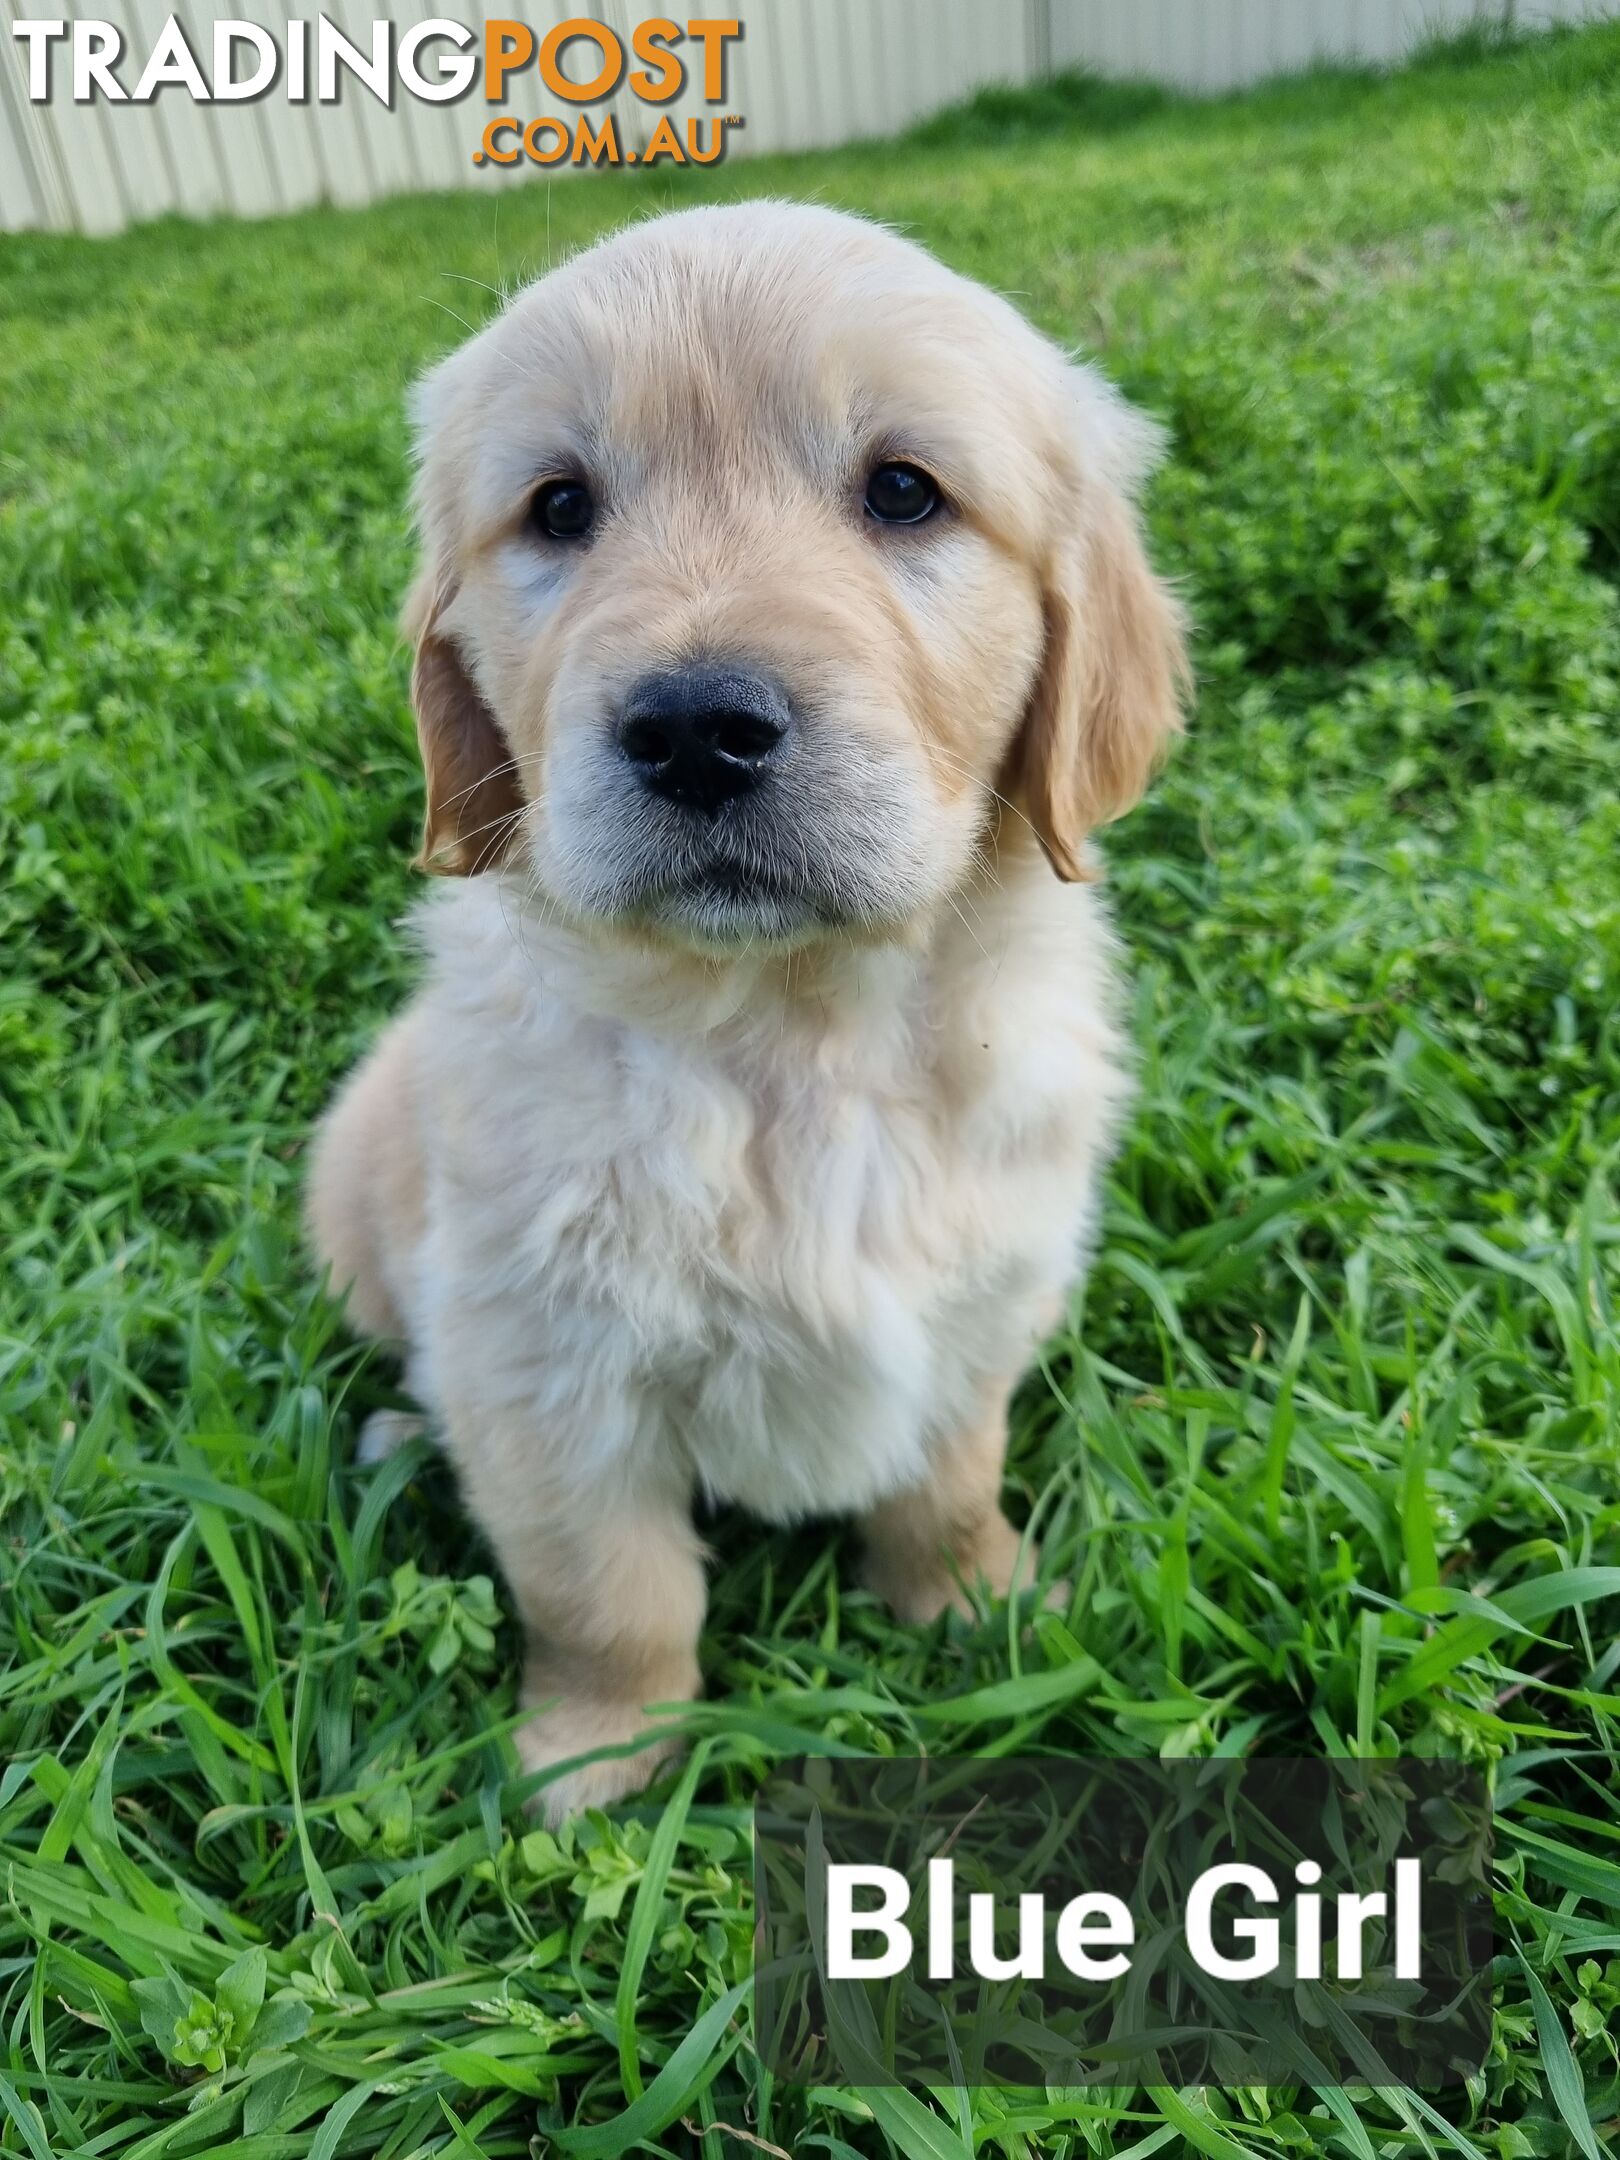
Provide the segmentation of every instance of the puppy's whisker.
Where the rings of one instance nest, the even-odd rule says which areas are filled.
[[[513,758],[492,768],[466,787],[452,795],[443,798],[443,807],[452,808],[487,784],[518,771],[524,766],[530,764],[538,765],[541,761],[538,753]]]
[[[469,840],[476,840],[480,832],[487,832],[490,836],[478,853],[478,859],[474,866],[475,874],[503,848],[514,830],[523,820],[523,806],[520,802],[516,810],[507,810],[503,816],[491,819],[487,825],[481,825],[467,836]]]
[[[987,949],[969,921],[955,897],[947,894],[947,903],[972,942],[986,962],[990,963],[991,957]]]
[[[1023,824],[1038,841],[1040,837],[1037,829],[1024,811],[996,788],[983,780],[964,760],[943,746],[937,744],[932,746],[932,753],[941,763],[954,770],[963,778],[983,789],[990,800],[1000,805]]]
[[[526,806],[520,805],[515,808],[502,812],[498,817],[464,833],[458,830],[454,836],[431,851],[427,858],[429,864],[440,856],[461,848],[486,833],[493,833],[495,837],[486,842],[476,858],[469,874],[476,876],[502,844],[502,830],[510,828],[522,817]]]
[[[507,297],[500,289],[468,274],[441,269],[438,274],[442,277],[454,281],[467,283],[489,293],[504,305]]]
[[[432,851],[434,855],[463,846],[485,833],[510,825],[522,816],[526,806],[520,805],[503,811],[496,817],[466,831],[457,831],[452,839]]]
[[[418,297],[447,314],[472,336],[476,334],[475,327],[445,303],[430,295],[419,295]]]

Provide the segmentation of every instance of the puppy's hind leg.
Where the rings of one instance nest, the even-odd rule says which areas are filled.
[[[415,1110],[412,1014],[394,1023],[342,1088],[322,1120],[313,1149],[305,1206],[308,1237],[317,1260],[327,1265],[333,1295],[347,1294],[348,1318],[359,1332],[385,1339],[402,1339],[407,1331],[399,1291],[425,1226],[424,1173]]]
[[[934,1451],[929,1475],[921,1484],[898,1493],[867,1513],[860,1522],[865,1547],[862,1579],[902,1620],[925,1624],[949,1608],[973,1617],[973,1589],[981,1587],[1000,1600],[1033,1583],[1039,1563],[1039,1547],[1021,1538],[1002,1512],[999,1495],[1007,1439],[1004,1394],[998,1390],[982,1416]]]

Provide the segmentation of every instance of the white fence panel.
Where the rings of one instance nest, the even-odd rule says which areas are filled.
[[[0,219],[0,225],[8,224],[14,229],[25,229],[56,223],[39,168],[43,146],[34,143],[32,117],[12,70],[0,62],[0,204],[15,204],[15,215],[10,219]]]
[[[296,103],[274,92],[255,103],[265,143],[273,199],[264,205],[264,214],[305,207],[329,196],[330,188],[312,108],[307,102]],[[290,10],[285,0],[262,0],[252,19],[262,22],[285,53]],[[222,132],[234,129],[234,116],[221,116]]]
[[[1058,67],[1086,66],[1106,75],[1140,75],[1195,91],[1213,93],[1330,59],[1388,62],[1399,58],[1425,36],[1455,31],[1478,19],[1501,20],[1505,0],[1051,0],[1053,64]]]
[[[663,107],[640,103],[623,83],[609,102],[621,146],[643,151],[662,113],[685,145],[687,123],[739,112],[745,124],[728,136],[729,157],[806,148],[889,134],[990,82],[1025,82],[1052,68],[1081,67],[1214,92],[1331,57],[1394,61],[1420,38],[1480,19],[1576,22],[1620,11],[1620,0],[730,0],[744,33],[728,54],[726,97],[718,109],[704,101],[699,47],[686,43],[687,79],[678,97]],[[48,105],[28,101],[26,46],[6,33],[0,40],[0,230],[43,227],[105,233],[160,214],[270,216],[320,201],[359,203],[406,191],[462,187],[490,190],[575,172],[571,160],[548,166],[472,162],[485,120],[508,112],[522,121],[559,108],[531,69],[512,76],[506,105],[489,106],[478,89],[452,103],[427,103],[394,88],[386,105],[350,74],[334,104],[315,98],[314,26],[319,11],[306,0],[251,0],[244,10],[286,53],[290,21],[309,23],[309,96],[291,103],[284,76],[256,99],[193,103],[182,88],[164,88],[149,103],[72,103],[66,46],[53,49],[55,92]],[[126,40],[118,77],[131,89],[172,4],[210,81],[214,0],[87,0]],[[441,0],[326,0],[326,15],[366,54],[374,21],[389,13],[395,39],[441,10],[481,34],[483,17],[455,13]],[[539,36],[576,14],[607,22],[625,44],[646,11],[641,0],[534,0],[516,12]],[[564,49],[563,67],[577,81],[597,56],[585,41]],[[0,26],[43,12],[44,0],[5,0]]]
[[[1329,60],[1395,62],[1427,38],[1453,34],[1475,23],[1515,22],[1524,27],[1591,21],[1616,13],[1615,0],[1050,0],[1052,64],[1058,68],[1084,66],[1110,76],[1140,75],[1195,91],[1216,92]]]

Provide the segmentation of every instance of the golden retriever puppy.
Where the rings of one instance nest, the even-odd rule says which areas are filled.
[[[738,1503],[771,1523],[835,1511],[860,1518],[867,1582],[902,1617],[924,1623],[980,1585],[1003,1597],[1037,1564],[999,1508],[1007,1394],[1080,1268],[1127,1086],[1107,917],[1086,872],[1085,836],[1132,805],[1175,726],[1184,665],[1178,610],[1146,562],[1132,496],[1155,456],[1157,432],[996,298],[884,229],[825,209],[755,202],[664,216],[625,230],[540,279],[419,389],[421,572],[406,609],[427,801],[422,867],[453,875],[420,912],[425,984],[331,1107],[315,1150],[309,1206],[314,1245],[359,1327],[406,1345],[408,1377],[500,1562],[528,1638],[521,1751],[552,1819],[639,1787],[671,1744],[646,1711],[695,1696],[706,1581],[693,1495]]]

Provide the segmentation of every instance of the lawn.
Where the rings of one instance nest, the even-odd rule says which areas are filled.
[[[775,2154],[1571,2156],[1620,2146],[1620,1357],[1614,1328],[1620,1112],[1620,29],[1503,49],[1455,48],[1396,79],[1322,75],[1209,107],[1074,84],[991,98],[896,145],[657,179],[632,175],[238,226],[0,241],[0,1509],[0,2153],[135,2156]],[[1085,1302],[1017,1400],[1009,1497],[1074,1583],[1067,1612],[902,1631],[854,1587],[845,1535],[721,1523],[689,1766],[613,1817],[532,1833],[510,1783],[516,1640],[488,1561],[429,1450],[356,1469],[356,1425],[397,1383],[318,1293],[295,1228],[311,1118],[403,986],[419,786],[396,613],[406,575],[404,385],[546,259],[655,204],[766,190],[816,196],[895,220],[1101,360],[1174,436],[1150,504],[1159,558],[1184,581],[1198,622],[1199,713],[1169,772],[1112,841],[1110,885],[1132,957],[1142,1082]],[[803,2092],[760,2078],[749,2035],[749,1800],[772,1764],[804,1751],[1441,1753],[1488,1765],[1497,1800],[1498,2034],[1485,2072],[1457,2091]]]

